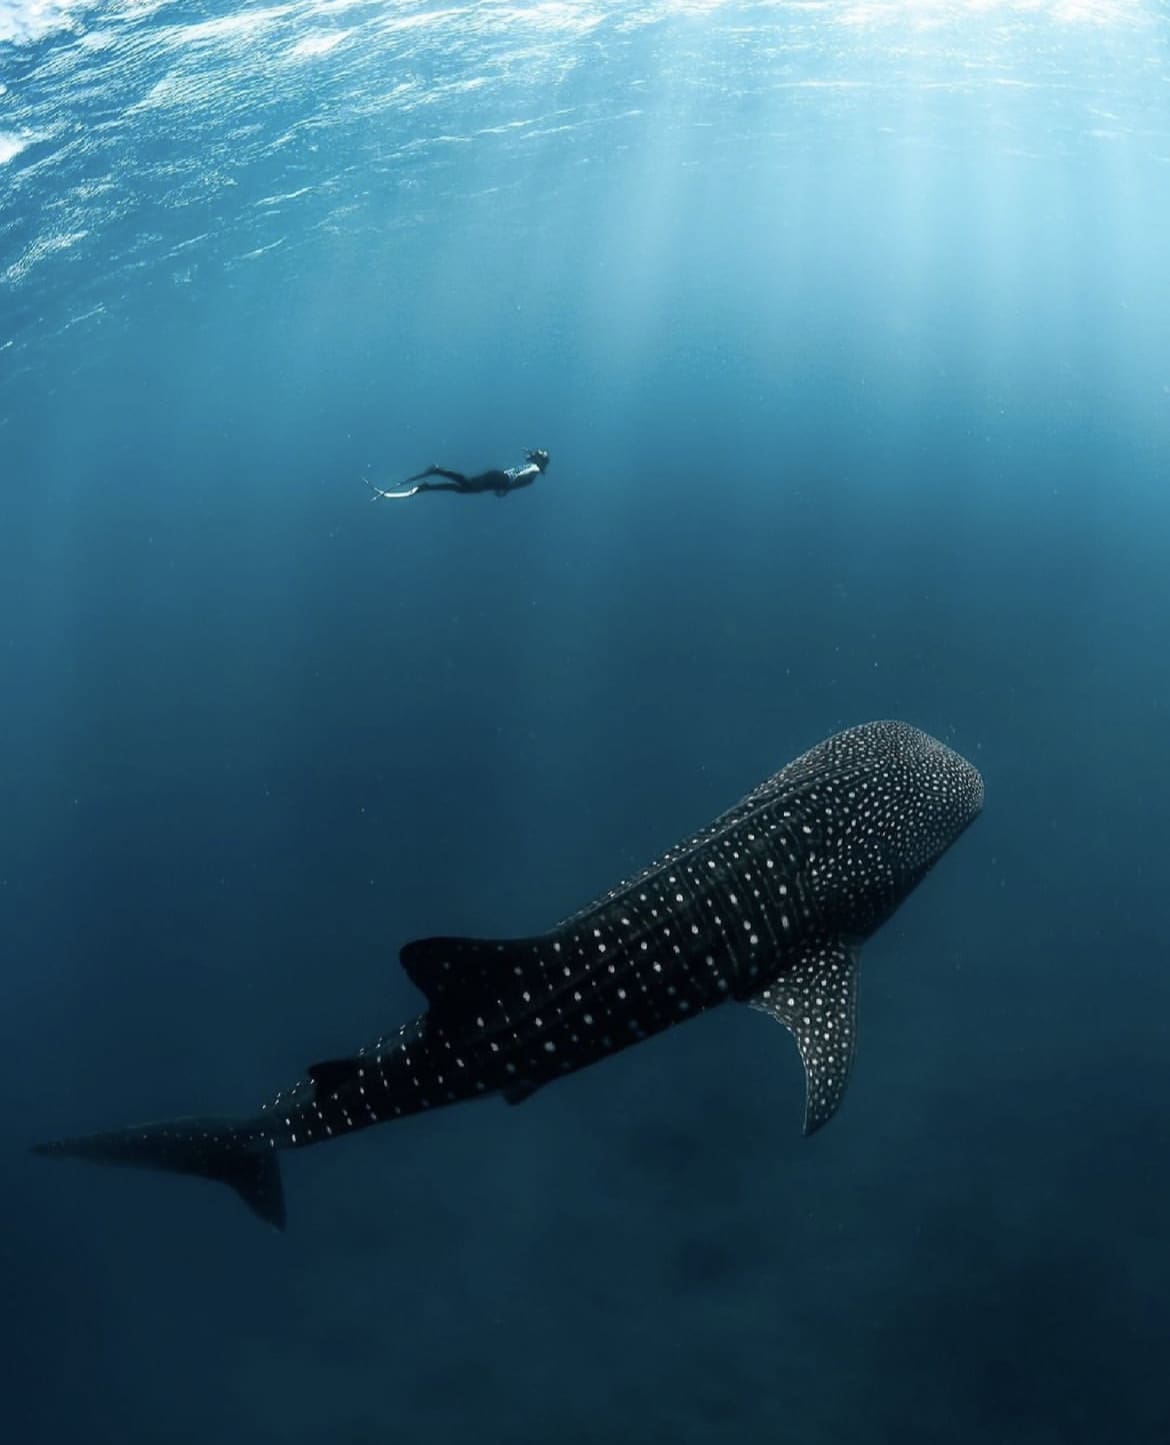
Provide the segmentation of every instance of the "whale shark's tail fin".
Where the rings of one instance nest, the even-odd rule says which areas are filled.
[[[279,1164],[274,1148],[235,1121],[213,1118],[184,1118],[168,1122],[152,1124],[35,1145],[32,1152],[39,1155],[85,1159],[93,1162],[153,1168],[198,1176],[223,1182],[233,1188],[255,1214],[278,1229],[285,1228],[286,1216]]]

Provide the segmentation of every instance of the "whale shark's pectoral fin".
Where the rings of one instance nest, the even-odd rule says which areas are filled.
[[[858,961],[856,952],[840,939],[809,946],[794,966],[750,1001],[751,1005],[781,1022],[794,1035],[805,1067],[807,1092],[803,1131],[807,1137],[825,1124],[835,1114],[845,1091],[854,1052]]]

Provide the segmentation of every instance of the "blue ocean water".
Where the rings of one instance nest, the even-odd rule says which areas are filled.
[[[463,3],[0,0],[0,1230],[0,1432],[9,1440],[301,1445],[937,1441],[1046,1445],[1165,1440],[1170,1094],[1165,745],[1170,699],[1170,266],[1170,12],[1140,0],[814,0],[810,3]],[[289,1233],[268,1232],[211,1184],[26,1159],[34,1139],[192,1111],[244,1114],[315,1059],[343,1053],[419,1009],[396,949],[429,932],[516,935],[547,926],[712,817],[785,761],[840,726],[888,715],[925,727],[975,760],[987,780],[986,814],[864,953],[858,1061],[841,1115],[811,1141],[799,1137],[803,1084],[792,1042],[748,1010],[721,1009],[508,1109],[494,1102],[441,1112],[288,1159]],[[549,474],[522,494],[370,504],[363,476],[388,486],[434,461],[465,470],[512,465],[535,446],[551,450]]]

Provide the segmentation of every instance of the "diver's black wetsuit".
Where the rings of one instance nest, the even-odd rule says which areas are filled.
[[[373,499],[406,499],[424,491],[438,490],[471,494],[492,492],[499,497],[532,484],[545,470],[548,464],[548,453],[544,451],[528,452],[524,465],[505,469],[494,469],[470,476],[460,472],[433,465],[409,478],[402,489],[390,491],[376,487],[366,479],[373,493]],[[440,476],[446,480],[436,482],[429,479]]]
[[[442,490],[472,493],[492,491],[501,496],[516,487],[530,484],[534,477],[525,477],[523,481],[517,480],[522,470],[531,470],[539,474],[535,468],[501,470],[493,469],[470,477],[462,473],[434,466],[407,480],[420,483],[419,490]],[[437,476],[448,480],[440,482],[433,482],[426,479]]]

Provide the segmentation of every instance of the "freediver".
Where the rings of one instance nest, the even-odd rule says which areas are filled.
[[[375,501],[385,499],[406,499],[425,491],[447,491],[463,493],[493,492],[498,498],[530,485],[545,472],[549,463],[549,453],[542,449],[526,451],[524,465],[503,469],[493,469],[471,476],[433,464],[420,473],[408,478],[401,489],[384,490],[365,479],[373,494],[371,499]],[[436,477],[445,479],[440,481],[430,480]]]

